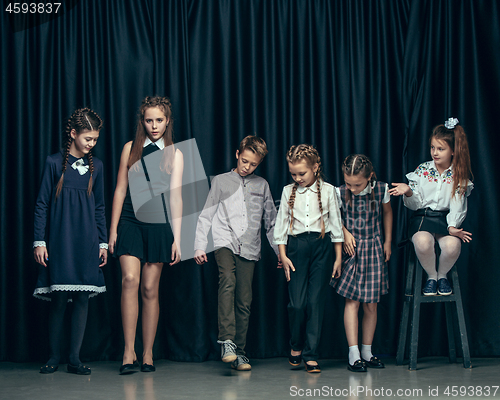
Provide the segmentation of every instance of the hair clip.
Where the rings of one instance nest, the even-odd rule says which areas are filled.
[[[457,118],[454,118],[452,117],[447,120],[446,120],[444,124],[447,129],[454,129],[454,128],[459,122]]]

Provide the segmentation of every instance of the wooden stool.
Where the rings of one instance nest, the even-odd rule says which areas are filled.
[[[422,293],[422,269],[414,250],[413,244],[410,241],[406,250],[407,251],[408,269],[406,279],[405,299],[400,327],[396,362],[398,366],[403,363],[406,345],[407,331],[411,329],[410,333],[409,356],[409,370],[417,370],[417,354],[419,329],[420,303],[445,303],[446,320],[449,349],[449,361],[455,363],[457,359],[456,355],[454,329],[452,310],[454,302],[456,307],[463,357],[463,364],[464,368],[472,368],[470,358],[469,348],[458,275],[455,264],[450,271],[453,288],[453,293],[448,296],[424,296]],[[411,323],[408,327],[410,312],[411,314]]]

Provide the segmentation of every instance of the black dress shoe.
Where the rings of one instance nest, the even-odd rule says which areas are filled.
[[[370,360],[369,361],[367,360],[362,359],[366,366],[372,368],[385,368],[385,366],[382,361],[375,356],[372,356]]]
[[[155,366],[150,364],[144,363],[141,366],[141,371],[144,372],[155,372],[156,370]]]
[[[307,372],[312,373],[319,373],[321,372],[321,368],[320,368],[319,364],[314,365],[308,364],[306,361],[305,366],[305,368]]]
[[[292,366],[296,367],[300,365],[302,360],[302,354],[297,355],[295,356],[290,353],[289,357],[289,362]]]
[[[366,366],[362,360],[360,359],[359,359],[355,361],[353,365],[350,365],[348,361],[347,369],[353,372],[366,372],[367,370]]]
[[[122,375],[133,374],[131,373],[137,372],[136,370],[139,366],[139,364],[137,360],[135,360],[134,363],[130,364],[123,364],[119,369],[119,374]]]
[[[58,369],[58,365],[50,365],[46,364],[40,368],[40,373],[44,374],[48,374],[56,372]]]
[[[69,364],[67,366],[67,371],[70,373],[72,373],[80,375],[90,375],[91,373],[91,369],[88,367],[82,364],[77,365],[77,366]]]

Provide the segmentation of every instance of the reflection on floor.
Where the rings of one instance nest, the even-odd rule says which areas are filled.
[[[379,370],[372,369],[365,373],[355,373],[348,371],[344,360],[320,360],[322,374],[309,374],[302,368],[293,369],[285,358],[251,359],[253,370],[246,372],[233,371],[228,364],[212,361],[201,363],[185,363],[160,360],[156,361],[157,372],[151,373],[136,373],[125,376],[118,375],[119,362],[94,362],[87,364],[93,369],[90,376],[77,376],[66,372],[66,365],[61,365],[59,371],[49,375],[38,374],[40,365],[30,363],[22,364],[6,362],[0,363],[0,398],[12,400],[22,399],[53,400],[89,399],[94,400],[105,399],[146,400],[169,399],[210,399],[231,400],[250,399],[255,400],[268,399],[313,398],[372,399],[387,397],[407,399],[426,398],[438,399],[500,397],[500,358],[472,359],[473,369],[464,369],[462,364],[450,364],[446,357],[418,359],[418,371],[409,371],[406,366],[395,366],[395,360],[385,359],[386,368]]]

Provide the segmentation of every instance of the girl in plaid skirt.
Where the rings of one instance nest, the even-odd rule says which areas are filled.
[[[345,183],[338,190],[342,205],[344,241],[344,253],[341,277],[331,283],[339,294],[345,298],[344,322],[349,348],[349,356],[348,369],[355,372],[366,372],[367,367],[384,368],[384,364],[372,354],[371,348],[377,321],[377,304],[380,300],[380,296],[388,293],[388,279],[386,263],[391,255],[392,225],[393,217],[387,183],[377,182],[372,163],[366,156],[359,154],[347,156],[342,166]],[[362,342],[361,355],[358,346],[358,312],[360,303],[363,303]],[[383,218],[385,240],[383,242],[381,224]]]

